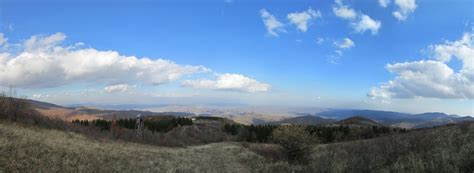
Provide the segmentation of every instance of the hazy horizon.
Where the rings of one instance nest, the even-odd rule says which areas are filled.
[[[119,3],[86,1],[55,1],[5,0],[0,7],[0,91],[8,92],[9,86],[14,86],[19,96],[62,105],[80,104],[103,105],[151,104],[202,105],[220,104],[254,106],[299,107],[382,110],[412,113],[435,112],[474,116],[474,16],[472,12],[474,2],[469,0],[451,1],[385,1],[381,0],[365,1],[303,1],[295,3],[286,0],[257,2],[232,0],[208,1],[194,4],[190,1],[169,2],[123,1]]]

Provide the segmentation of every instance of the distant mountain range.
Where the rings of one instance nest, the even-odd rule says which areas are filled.
[[[131,118],[135,118],[139,114],[143,116],[193,116],[196,114],[184,112],[156,112],[137,110],[110,110],[87,106],[66,107],[44,102],[33,100],[27,100],[35,109],[44,115],[53,118],[57,118],[69,121],[77,119],[83,120],[84,119],[90,120],[97,119]]]
[[[317,116],[307,115],[303,115],[305,116],[301,116],[289,118],[279,121],[271,122],[268,124],[292,124],[311,125],[321,125],[330,124],[336,122],[336,120],[332,119],[325,118]]]
[[[32,100],[28,100],[37,110],[48,116],[67,120],[82,119],[93,119],[132,118],[139,114],[146,116],[161,116],[165,115],[178,116],[197,116],[201,115],[221,117],[226,118],[238,123],[247,124],[303,124],[307,125],[311,124],[316,125],[341,124],[378,125],[406,128],[418,128],[436,126],[465,121],[474,121],[474,118],[469,116],[449,115],[444,113],[436,112],[417,114],[402,113],[389,111],[367,110],[334,109],[305,108],[300,110],[296,109],[291,109],[264,107],[262,108],[254,107],[238,108],[234,107],[230,108],[225,108],[213,107],[207,108],[204,106],[189,107],[183,106],[174,106],[162,107],[158,109],[138,110],[112,110],[78,105],[74,107],[65,107],[49,103]]]
[[[395,127],[408,128],[418,128],[436,126],[443,125],[451,123],[455,123],[463,121],[474,121],[473,117],[466,116],[464,117],[457,115],[450,115],[443,113],[435,112],[418,114],[414,114],[395,112],[388,111],[366,110],[354,110],[332,109],[334,110],[329,110],[312,114],[308,113],[306,114],[300,113],[298,114],[303,116],[285,119],[277,123],[283,124],[287,123],[294,124],[328,124],[328,122],[347,121],[355,117],[364,118],[378,124]]]
[[[344,125],[351,126],[387,126],[385,125],[365,117],[359,116],[348,117],[348,118],[340,120],[339,121],[334,119],[325,118],[317,116],[309,115],[305,115],[307,116],[302,116],[290,118],[279,121],[273,122],[268,123],[271,124],[290,125],[313,125],[334,126]]]

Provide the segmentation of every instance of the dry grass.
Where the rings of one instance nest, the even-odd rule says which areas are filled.
[[[39,117],[32,115],[20,117],[16,123],[6,120],[0,120],[0,172],[173,172],[474,172],[474,123],[469,123],[412,131],[408,133],[372,139],[313,146],[307,165],[296,164],[288,165],[281,147],[271,144],[253,144],[226,142],[180,148],[161,147],[121,141],[108,138],[92,138],[76,133],[65,130],[71,128],[59,128],[51,129],[65,124],[47,119],[38,119],[38,127],[27,121]],[[152,135],[154,140],[161,140],[165,143],[180,144],[182,139],[191,140],[197,143],[204,142],[220,141],[220,134],[210,134],[212,127],[208,127],[196,130],[193,126],[179,128],[174,132],[164,135]],[[206,138],[199,137],[207,134]],[[90,131],[97,135],[97,131]]]
[[[91,114],[86,114],[80,111],[62,108],[53,108],[45,109],[35,108],[35,110],[42,114],[44,116],[54,119],[61,119],[69,122],[73,120],[79,119],[80,120],[89,120],[89,121],[97,119],[101,119],[99,116]]]
[[[287,154],[284,149],[284,148],[277,144],[254,143],[251,143],[243,142],[242,144],[244,147],[249,149],[249,150],[254,152],[270,160],[275,161],[286,161],[287,159]]]
[[[6,171],[23,172],[33,171],[38,172],[88,172],[251,172],[256,171],[271,172],[280,167],[287,168],[286,163],[273,163],[237,143],[220,143],[184,148],[172,148],[152,146],[118,141],[105,141],[95,140],[76,133],[28,126],[4,121],[0,121],[0,166],[0,172]]]
[[[312,152],[311,163],[305,168],[313,172],[415,172],[474,172],[474,123],[465,122],[461,124],[412,131],[408,133],[366,140],[362,140],[316,146]]]

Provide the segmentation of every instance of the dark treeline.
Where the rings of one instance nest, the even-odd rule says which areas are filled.
[[[321,143],[331,143],[336,142],[356,140],[363,139],[368,139],[376,137],[384,136],[390,134],[405,133],[407,129],[399,128],[394,128],[383,126],[378,126],[356,127],[350,127],[345,125],[333,126],[320,126],[310,125],[305,128],[310,134],[318,137]]]
[[[52,119],[48,117],[44,116],[32,107],[29,101],[23,98],[18,98],[14,97],[13,98],[14,94],[6,95],[3,91],[0,95],[0,120],[4,120],[28,124],[32,124],[47,128],[51,128],[55,129],[64,130],[68,129],[68,125],[63,121],[59,119]],[[13,90],[15,89],[10,89]]]
[[[329,143],[347,141],[362,139],[368,139],[385,135],[398,133],[402,133],[406,132],[406,129],[386,127],[382,126],[353,127],[345,126],[347,125],[331,126],[303,125],[290,125],[293,126],[301,126],[305,127],[307,133],[311,136],[317,138],[319,143]],[[224,127],[225,132],[237,136],[239,141],[255,142],[260,143],[267,143],[272,142],[271,137],[274,130],[281,125],[252,125],[230,124],[226,124]]]
[[[198,120],[221,120],[224,118],[219,117],[205,116],[196,116],[195,118]]]
[[[167,132],[179,126],[193,125],[192,119],[181,117],[170,117],[172,118],[150,119],[145,119],[144,122],[145,128],[153,132]],[[102,130],[110,130],[113,123],[113,121],[97,119],[98,120],[87,121],[89,120],[73,120],[72,123],[77,125],[86,126],[94,126],[99,128]],[[128,119],[119,119],[115,121],[115,125],[122,128],[131,129],[136,129],[136,119],[130,118]]]
[[[86,126],[94,126],[100,128],[102,130],[110,130],[110,129],[112,122],[110,121],[99,119],[97,119],[95,120],[90,121],[86,120],[73,120],[72,123],[77,125]]]
[[[15,121],[18,117],[23,115],[28,113],[24,111],[31,111],[26,109],[28,109],[29,108],[29,104],[23,99],[14,98],[14,97],[6,95],[3,91],[1,94],[0,92],[0,118],[5,119],[9,119]]]
[[[270,142],[270,138],[274,129],[278,127],[278,125],[251,125],[231,124],[226,124],[224,127],[225,132],[226,132],[232,135],[237,135],[239,141],[254,142],[262,143],[266,143]]]
[[[151,120],[145,120],[144,123],[145,127],[149,130],[153,132],[167,132],[179,126],[183,126],[192,125],[193,123],[191,119],[182,117],[174,117],[169,119]]]

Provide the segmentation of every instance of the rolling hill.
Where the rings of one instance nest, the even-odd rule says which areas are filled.
[[[417,130],[402,134],[371,139],[329,144],[318,144],[311,146],[307,165],[290,165],[285,159],[278,156],[280,151],[271,148],[279,148],[274,144],[269,144],[225,142],[179,148],[175,148],[147,145],[117,140],[103,140],[90,138],[78,133],[45,128],[6,121],[0,121],[0,172],[27,172],[33,170],[40,172],[372,172],[403,172],[409,170],[415,172],[474,172],[473,156],[474,148],[474,124],[470,123]],[[187,133],[185,129],[181,129],[173,133]]]
[[[33,100],[26,100],[33,108],[47,117],[61,119],[66,121],[70,121],[78,119],[81,120],[107,119],[110,120],[114,118],[135,118],[139,113],[143,116],[195,116],[191,113],[179,112],[157,112],[134,110],[107,110],[94,107],[81,106],[73,107],[67,107],[61,106],[54,104]]]
[[[0,172],[28,172],[34,170],[40,172],[157,172],[222,172],[223,170],[241,172],[250,172],[256,170],[265,171],[266,165],[273,165],[268,161],[263,157],[245,148],[240,144],[236,143],[217,143],[205,145],[182,148],[159,147],[128,142],[95,140],[76,133],[34,127],[30,127],[19,124],[13,124],[0,121],[0,133],[2,137],[0,139]]]
[[[302,116],[294,117],[290,118],[279,121],[268,123],[271,124],[285,124],[304,125],[321,125],[330,124],[336,122],[335,120],[331,119],[323,118],[323,117],[308,115],[304,115],[306,116]]]
[[[442,113],[430,113],[414,114],[395,112],[387,111],[365,110],[355,110],[337,109],[316,113],[319,116],[327,117],[332,119],[341,120],[352,117],[357,116],[370,119],[378,123],[394,127],[409,128],[418,128],[435,126],[444,125],[452,123],[456,123],[464,121],[474,121],[474,117],[465,116],[465,117],[457,115],[449,115]]]
[[[367,118],[360,116],[353,116],[355,117],[350,117],[343,120],[341,120],[334,124],[342,125],[359,126],[383,126],[383,125],[375,121],[368,118]]]
[[[123,118],[133,118],[140,114],[144,116],[183,116],[188,117],[200,115],[206,115],[226,118],[232,120],[237,123],[249,125],[250,124],[311,124],[316,125],[329,124],[356,116],[369,119],[383,125],[395,127],[408,128],[419,128],[443,125],[451,123],[456,123],[464,121],[474,121],[473,117],[464,117],[457,115],[448,115],[444,113],[433,112],[418,114],[413,114],[387,111],[367,110],[331,109],[312,109],[306,108],[301,111],[295,109],[255,108],[230,108],[220,109],[216,107],[207,108],[203,106],[193,107],[180,106],[170,107],[164,107],[160,109],[155,109],[164,112],[157,112],[141,110],[110,110],[91,107],[80,106],[76,107],[65,107],[49,103],[32,100],[28,100],[35,109],[48,117],[62,119],[68,121],[77,119],[84,120]],[[302,111],[319,111],[314,113]],[[186,110],[189,112],[182,112]]]

